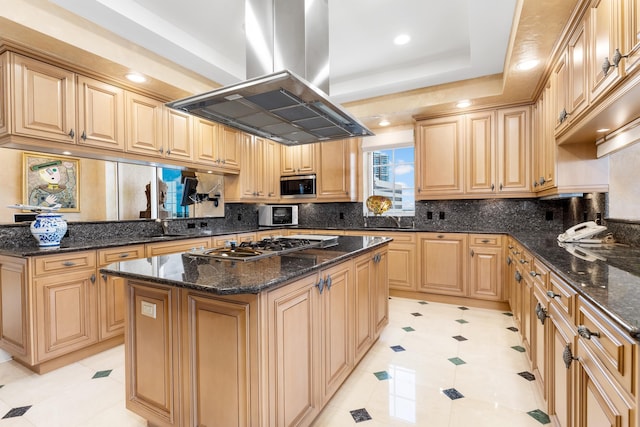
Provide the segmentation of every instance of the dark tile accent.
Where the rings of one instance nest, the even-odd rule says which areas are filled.
[[[464,311],[466,310],[469,310],[469,308],[464,306],[461,306],[457,308]]]
[[[519,352],[524,352],[526,351],[524,347],[520,346],[512,346],[511,348]]]
[[[415,312],[410,314],[414,315],[412,316],[418,317],[422,316],[422,314],[418,312]]]
[[[409,326],[401,328],[407,332],[411,332],[416,330],[415,329]]]
[[[418,303],[422,305],[425,305],[429,303],[425,301],[424,301],[419,301]]]
[[[512,327],[505,328],[507,329],[514,332],[518,332],[520,330],[517,328],[512,326]]]
[[[100,371],[96,372],[92,378],[93,379],[99,378],[108,377],[112,371],[113,370],[102,370],[104,371]]]
[[[379,372],[375,372],[374,374],[377,378],[379,380],[387,380],[391,378],[391,377],[387,371],[381,371]]]
[[[367,421],[372,419],[371,417],[365,408],[360,408],[362,409],[351,410],[350,413],[355,422],[358,423],[363,421]]]
[[[529,381],[534,381],[535,379],[535,375],[530,372],[526,371],[522,371],[524,372],[519,372],[518,375]]]
[[[548,415],[544,412],[541,410],[537,409],[528,412],[526,413],[538,421],[543,425],[550,424],[550,419]]]
[[[17,417],[24,415],[32,406],[33,405],[28,405],[30,406],[17,407],[10,410],[2,417],[3,419]]]
[[[446,389],[442,391],[443,393],[444,394],[452,400],[454,400],[465,397],[462,394],[454,388],[450,388],[452,389]]]
[[[458,319],[455,321],[461,324],[470,323],[464,319]]]
[[[460,335],[457,336],[453,336],[452,338],[456,339],[458,341],[463,342],[461,341],[465,341],[468,339]]]
[[[466,363],[466,362],[460,358],[458,357],[454,357],[452,358],[447,359],[454,364],[457,365],[467,364]]]
[[[509,317],[513,317],[513,313],[509,312],[506,312],[502,313],[502,314]]]
[[[390,347],[394,352],[398,352],[405,351],[405,349],[400,345],[395,345]]]

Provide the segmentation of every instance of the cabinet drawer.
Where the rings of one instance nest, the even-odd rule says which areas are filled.
[[[133,245],[131,246],[121,247],[109,249],[98,250],[97,254],[98,256],[98,263],[100,267],[116,262],[121,261],[141,258],[145,255],[144,245]]]
[[[34,258],[35,270],[35,276],[54,273],[68,272],[96,267],[96,255],[94,251],[87,251],[83,252],[77,252],[46,256],[38,256]]]
[[[555,273],[551,272],[549,276],[549,279],[547,295],[551,298],[552,303],[557,305],[567,316],[573,319],[575,315],[575,307],[577,295],[576,291],[574,290],[560,278]]]
[[[485,246],[498,247],[502,246],[502,235],[475,234],[469,234],[469,246]]]
[[[192,239],[175,241],[147,244],[145,248],[145,255],[149,257],[175,253],[179,253],[188,251],[194,248],[207,248],[211,247],[211,238],[196,238]]]
[[[597,358],[627,391],[637,396],[637,383],[633,381],[637,374],[637,363],[633,363],[637,358],[637,347],[629,335],[610,320],[599,310],[579,296],[577,303],[578,308],[576,318],[577,329],[581,342],[592,351]]]
[[[548,267],[547,267],[541,262],[534,257],[532,266],[530,270],[529,274],[534,277],[535,282],[543,289],[548,289],[549,275],[550,271]]]
[[[395,232],[373,231],[359,231],[357,232],[348,234],[348,235],[365,236],[378,236],[389,237],[393,239],[393,243],[416,243],[416,232]],[[331,233],[325,233],[328,234],[333,234]]]

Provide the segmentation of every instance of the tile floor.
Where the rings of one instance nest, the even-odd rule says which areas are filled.
[[[363,426],[492,427],[538,427],[549,423],[535,387],[535,378],[528,370],[528,363],[512,318],[508,313],[392,297],[390,301],[390,322],[378,341],[357,367],[315,422],[314,426],[340,427],[359,424]],[[126,410],[124,404],[124,363],[123,346],[115,348],[46,374],[39,376],[11,361],[0,364],[0,426],[33,427],[131,427],[146,426],[145,420]]]

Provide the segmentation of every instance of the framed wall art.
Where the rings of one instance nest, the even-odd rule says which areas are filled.
[[[24,152],[23,157],[23,204],[46,207],[61,204],[59,211],[64,212],[80,212],[79,197],[79,159],[75,158]]]

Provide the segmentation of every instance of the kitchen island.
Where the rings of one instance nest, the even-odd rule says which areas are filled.
[[[125,339],[127,408],[146,418],[152,426],[277,425],[309,425],[373,344],[388,321],[388,294],[387,249],[390,238],[340,236],[337,245],[326,248],[311,248],[251,261],[234,261],[210,259],[186,252],[117,263],[100,270],[105,274],[126,279],[126,318]]]

